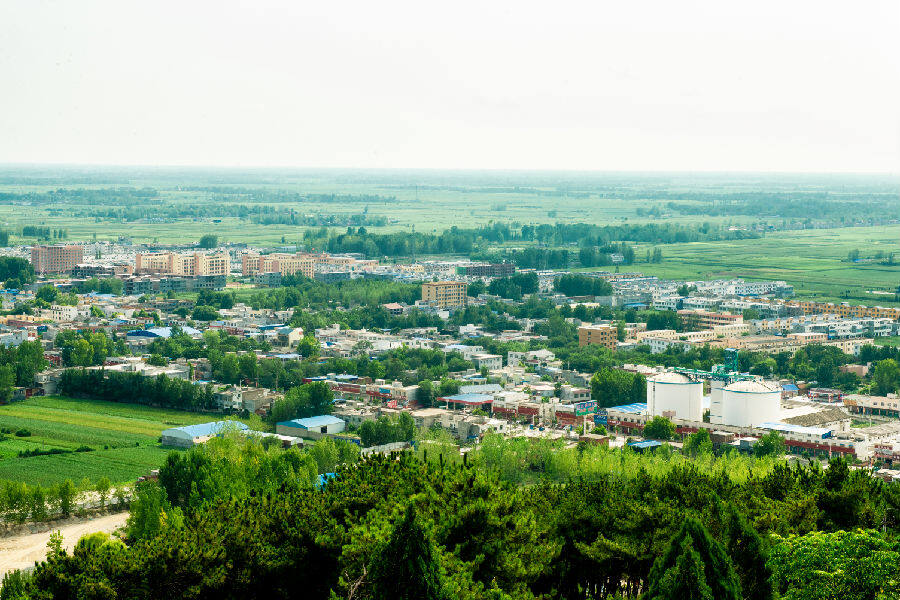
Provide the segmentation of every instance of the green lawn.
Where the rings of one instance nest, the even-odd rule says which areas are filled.
[[[31,436],[19,437],[14,434],[6,434],[0,444],[0,479],[24,481],[29,484],[51,485],[70,479],[77,483],[86,477],[92,480],[105,476],[115,483],[129,482],[161,464],[168,451],[159,446],[158,439],[162,430],[172,427],[216,420],[216,416],[152,408],[139,405],[51,397],[34,398],[0,407],[0,428],[16,431],[24,429],[30,431]],[[73,450],[83,446],[91,447],[94,451],[19,458],[17,453],[34,449],[47,450],[55,448]]]

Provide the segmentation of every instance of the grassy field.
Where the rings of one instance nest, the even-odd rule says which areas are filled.
[[[871,263],[856,264],[845,261],[849,252],[858,248],[864,256],[880,250],[885,253],[896,252],[900,258],[900,225],[810,230],[771,233],[760,239],[661,245],[665,260],[657,264],[636,264],[632,270],[674,279],[704,279],[728,277],[785,280],[795,285],[798,296],[870,304],[893,305],[893,295],[882,292],[894,292],[900,284],[900,265],[888,266]],[[639,258],[648,247],[641,247],[635,252]]]
[[[153,408],[137,405],[51,397],[37,397],[0,407],[0,428],[13,431],[0,444],[0,479],[16,480],[31,484],[54,485],[69,479],[77,483],[86,477],[92,480],[105,476],[115,483],[130,482],[161,464],[169,450],[159,447],[158,438],[162,430],[172,427],[215,420],[213,416]],[[17,457],[20,451],[57,449],[72,450],[84,446],[91,447],[93,451],[26,457]],[[15,432],[23,429],[31,432],[29,437],[17,437]]]

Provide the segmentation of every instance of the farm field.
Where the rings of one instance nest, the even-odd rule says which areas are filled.
[[[130,482],[161,464],[169,451],[158,446],[160,431],[170,427],[207,422],[217,417],[127,404],[47,396],[37,397],[0,407],[0,429],[7,431],[0,442],[0,480],[22,481],[30,485],[54,485],[69,479],[77,483],[86,477],[92,481],[105,476],[115,483]],[[94,450],[88,451],[26,457],[17,456],[22,451],[61,449],[71,451],[86,446]],[[27,430],[31,435],[17,436],[16,431]]]
[[[695,278],[743,277],[749,279],[763,279],[784,280],[795,285],[798,296],[837,301],[848,301],[867,304],[894,305],[893,296],[870,292],[894,292],[900,284],[900,264],[889,266],[872,263],[850,263],[845,260],[851,250],[858,249],[863,257],[878,251],[900,253],[900,225],[810,230],[771,233],[759,239],[660,245],[664,258],[662,263],[654,264],[639,263],[627,269],[663,277],[680,279]],[[638,258],[646,252],[647,245],[635,250]]]

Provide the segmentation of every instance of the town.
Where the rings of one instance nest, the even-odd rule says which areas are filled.
[[[22,288],[3,290],[2,344],[13,349],[26,342],[39,344],[48,367],[4,392],[7,401],[57,394],[94,395],[63,379],[74,368],[181,380],[210,389],[211,401],[195,407],[203,412],[262,417],[290,445],[329,436],[367,448],[376,443],[410,443],[415,439],[375,439],[364,426],[408,414],[419,431],[443,429],[464,447],[476,444],[489,432],[509,437],[535,436],[646,448],[644,427],[660,417],[673,425],[672,442],[706,429],[714,442],[750,452],[758,439],[775,431],[790,453],[811,457],[847,456],[860,464],[877,465],[885,478],[900,477],[891,466],[900,454],[899,378],[875,377],[881,355],[876,339],[899,335],[900,309],[794,300],[792,286],[782,281],[669,281],[635,272],[571,272],[519,269],[511,263],[479,263],[468,260],[434,260],[386,263],[357,256],[230,246],[214,250],[141,248],[125,243],[38,245],[10,253],[28,256],[36,279]],[[420,292],[408,301],[364,305],[386,318],[359,328],[340,322],[303,330],[315,310],[266,308],[249,292],[281,286],[282,279],[326,285],[367,281],[415,286]],[[285,391],[316,382],[326,385],[332,400],[321,414],[284,410]],[[830,371],[815,364],[808,374],[771,366],[795,360],[811,347],[826,354]],[[236,340],[234,354],[204,347],[210,335]],[[624,378],[636,383],[624,392],[610,382]],[[178,350],[182,341],[196,346],[195,357]],[[105,342],[103,349],[89,347],[98,333]],[[508,294],[509,281],[529,292]],[[89,341],[85,355],[78,353],[78,339]],[[355,306],[335,306],[329,310],[351,312]],[[707,354],[704,369],[692,357]],[[416,365],[438,363],[439,372]],[[272,422],[273,413],[292,418]],[[534,303],[533,315],[520,308]]]

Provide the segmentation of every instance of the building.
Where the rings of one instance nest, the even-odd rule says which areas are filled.
[[[272,273],[277,273],[281,275],[292,275],[299,274],[310,279],[314,276],[315,260],[312,256],[300,253],[295,254],[277,253],[262,255],[255,253],[248,253],[241,256],[242,268],[242,275],[246,277],[254,277],[259,274]]]
[[[615,351],[618,341],[618,330],[616,326],[610,325],[586,325],[578,328],[579,346],[594,345],[600,345]]]
[[[230,274],[230,257],[228,253],[201,253],[197,252],[185,255],[169,252],[159,253],[140,253],[135,256],[135,274],[156,274],[194,276],[209,276],[222,275],[226,276]]]
[[[485,263],[483,264],[477,264],[460,267],[461,274],[469,276],[486,277],[504,277],[513,275],[517,269],[513,263]]]
[[[79,245],[42,245],[31,248],[31,260],[35,273],[41,275],[48,273],[69,273],[75,266],[83,261],[83,247]]]
[[[281,422],[276,423],[276,432],[277,434],[316,440],[326,436],[340,433],[344,431],[345,423],[342,419],[329,415],[322,415],[318,416]]]
[[[456,281],[442,281],[440,282],[427,282],[422,284],[422,301],[439,308],[449,308],[462,307],[467,304],[467,283]]]
[[[163,446],[181,448],[188,448],[194,445],[204,443],[213,437],[219,436],[227,430],[243,431],[249,429],[247,425],[237,421],[217,421],[208,423],[191,425],[167,429],[161,432],[161,442]]]
[[[743,319],[742,315],[736,315],[728,313],[721,313],[702,310],[690,310],[687,309],[678,311],[678,315],[682,318],[686,326],[696,329],[711,329],[717,326],[729,325],[743,323]]]

